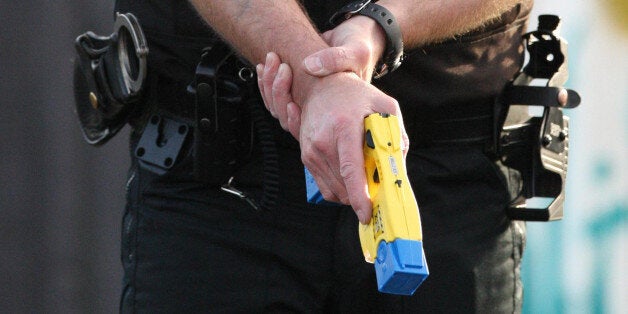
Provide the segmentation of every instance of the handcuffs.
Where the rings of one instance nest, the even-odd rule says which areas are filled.
[[[148,48],[145,37],[136,17],[130,13],[121,14],[117,12],[113,32],[110,36],[99,36],[90,31],[78,36],[75,41],[75,46],[78,58],[74,62],[74,87],[76,111],[80,122],[84,137],[89,144],[96,145],[102,145],[114,136],[126,123],[142,92],[147,70],[147,62]]]

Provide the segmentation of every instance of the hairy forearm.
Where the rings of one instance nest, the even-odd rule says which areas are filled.
[[[272,1],[266,0],[190,0],[199,13],[212,28],[216,31],[240,53],[254,63],[263,62],[267,52],[273,51],[279,54],[283,61],[289,61],[293,58],[303,57],[316,49],[320,49],[326,46],[297,2],[293,0]]]
[[[504,12],[513,7],[519,1],[515,0],[423,0],[406,1],[382,0],[377,3],[384,6],[394,14],[401,28],[405,48],[407,49],[431,43],[443,41],[468,32],[485,24],[497,18]]]
[[[278,54],[283,62],[291,66],[294,72],[295,82],[295,100],[302,100],[303,94],[301,86],[305,86],[314,79],[302,71],[302,59],[312,53],[328,47],[322,39],[296,0],[189,0],[206,22],[225,40],[236,50],[253,64],[264,62],[267,53],[272,51]]]

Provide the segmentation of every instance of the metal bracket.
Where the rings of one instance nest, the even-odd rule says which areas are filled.
[[[152,115],[147,123],[134,153],[138,159],[141,166],[157,174],[162,175],[173,167],[189,131],[189,126],[185,123],[178,122],[174,120],[157,115]]]
[[[523,180],[523,185],[519,196],[513,200],[507,212],[510,218],[517,220],[544,221],[562,219],[568,161],[569,120],[562,112],[562,108],[576,108],[580,103],[580,96],[574,91],[562,88],[568,77],[567,62],[567,43],[558,36],[560,20],[556,15],[540,15],[538,31],[527,33],[524,37],[530,59],[527,65],[517,75],[512,83],[505,88],[498,102],[504,111],[496,145],[498,154],[504,164],[519,171]],[[543,197],[554,199],[546,208],[526,208],[526,198]],[[541,117],[530,116],[528,106],[539,106],[544,107]],[[547,79],[546,86],[530,86],[538,79]]]

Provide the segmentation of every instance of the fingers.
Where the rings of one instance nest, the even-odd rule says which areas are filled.
[[[406,158],[410,148],[410,141],[408,136],[405,130],[405,128],[403,128],[403,124],[400,119],[401,128],[401,132],[402,140],[401,138],[402,144],[401,148],[402,146],[403,157]]]
[[[395,99],[384,94],[352,73],[334,73],[352,69],[352,57],[349,51],[341,47],[324,49],[303,61],[315,67],[320,66],[319,71],[335,71],[328,76],[324,76],[317,82],[326,93],[316,94],[308,100],[308,105],[302,108],[293,102],[291,92],[293,75],[289,66],[283,63],[275,53],[268,54],[264,65],[257,65],[258,85],[267,109],[280,122],[282,127],[301,142],[302,160],[315,179],[324,198],[329,201],[352,205],[361,223],[369,223],[373,211],[364,170],[363,147],[363,120],[356,117],[363,117],[373,112],[401,115],[399,105]],[[406,155],[408,145],[407,136],[402,123],[400,121],[401,135],[400,141]],[[335,102],[342,104],[331,106]]]
[[[320,192],[324,199],[329,202],[348,204],[343,202],[337,194],[338,188],[338,181],[333,181],[325,180],[323,176],[320,172],[311,170],[308,166],[310,173],[314,178]],[[328,172],[329,168],[325,166]],[[343,191],[345,189],[342,187]]]
[[[370,221],[372,213],[372,204],[369,198],[367,182],[365,175],[365,171],[362,142],[354,139],[363,137],[363,126],[354,129],[356,131],[344,133],[338,140],[339,171],[348,196],[348,201],[351,205],[361,223],[366,224]]]
[[[258,71],[258,80],[258,84],[262,97],[267,108],[273,117],[279,118],[279,115],[276,109],[277,109],[273,101],[272,90],[272,86],[278,71],[281,62],[278,56],[275,53],[271,52],[267,54],[266,59],[261,71]],[[258,66],[256,70],[260,67]]]
[[[270,101],[272,99],[267,96],[267,90],[265,90],[264,81],[263,82],[264,75],[264,71],[265,65],[263,64],[258,64],[256,67],[258,87],[264,104],[267,110],[273,115],[271,108],[272,103],[271,105]]]
[[[265,105],[273,117],[279,120],[282,128],[289,131],[295,135],[295,123],[300,121],[293,116],[292,121],[288,122],[288,103],[293,103],[291,94],[292,80],[292,73],[290,68],[287,64],[283,63],[275,53],[271,52],[267,54],[266,63],[262,65],[258,65],[256,69],[258,77],[258,86]],[[290,124],[293,125],[291,129]]]
[[[331,153],[328,151],[323,152],[314,145],[308,146],[302,146],[301,151],[301,157],[304,164],[314,178],[321,194],[326,201],[339,203],[348,204],[348,200],[345,196],[343,200],[343,195],[346,195],[346,190],[342,184],[340,179],[334,175],[334,170],[329,158],[320,157],[327,155],[326,153]],[[304,139],[300,142],[307,142],[307,139]]]
[[[275,116],[279,121],[283,129],[289,130],[289,124],[288,120],[289,118],[287,110],[288,104],[292,102],[292,96],[290,92],[292,81],[292,76],[290,68],[287,64],[283,63],[279,65],[276,75],[273,80],[270,87],[271,93],[272,110],[275,114]]]
[[[397,116],[400,130],[401,138],[399,139],[404,159],[406,157],[409,150],[410,144],[409,138],[406,131],[403,121],[402,113],[398,103],[395,99],[391,98],[387,98],[389,99],[384,99],[377,103],[373,107],[373,111],[380,113],[388,113]]]
[[[288,103],[292,102],[292,96],[290,92],[291,85],[292,81],[292,75],[290,67],[286,63],[281,63],[278,68],[277,73],[273,80],[271,88],[272,102],[274,104],[275,110],[283,112],[286,110]],[[286,113],[286,119],[287,117],[287,110]]]
[[[401,147],[404,159],[406,157],[409,151],[410,145],[410,141],[403,122],[403,119],[401,111],[399,110],[396,115],[397,115],[401,136]]]
[[[306,130],[302,139],[302,160],[315,178],[321,193],[326,200],[351,205],[361,223],[369,223],[372,213],[372,205],[369,197],[364,168],[363,143],[363,120],[346,115],[342,118],[329,118],[324,120],[335,120],[329,124],[334,126],[326,131],[320,126],[321,133],[315,134]]]

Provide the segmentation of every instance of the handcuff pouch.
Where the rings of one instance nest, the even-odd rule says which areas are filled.
[[[114,23],[114,32],[108,36],[99,36],[90,31],[78,36],[75,41],[75,46],[77,57],[74,63],[74,89],[76,110],[84,137],[89,144],[96,145],[102,145],[110,139],[125,125],[136,106],[141,95],[146,75],[146,59],[148,52],[146,40],[137,18],[131,13],[120,14],[116,12],[116,19]]]

